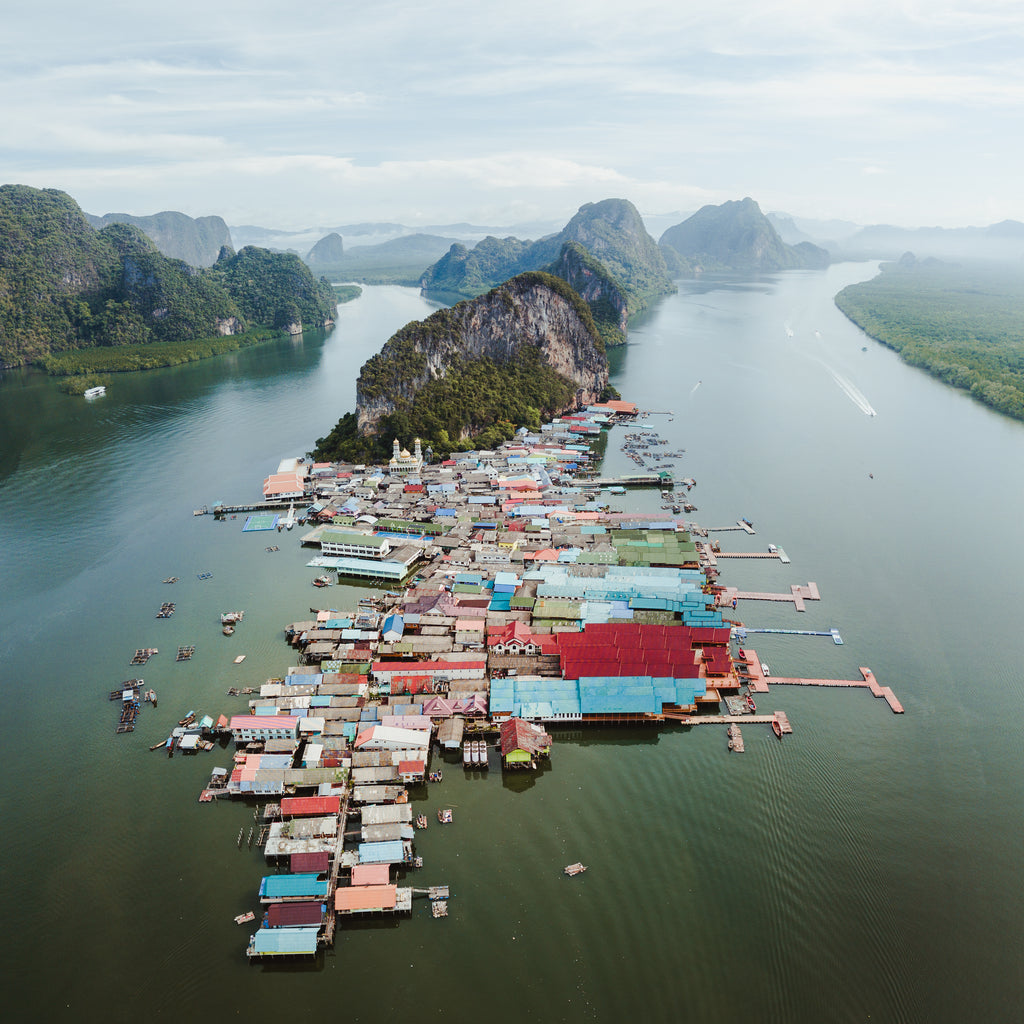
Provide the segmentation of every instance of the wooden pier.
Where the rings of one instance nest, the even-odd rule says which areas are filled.
[[[809,600],[820,601],[820,595],[816,583],[810,582],[805,586],[791,584],[790,593],[751,592],[741,591],[731,587],[726,587],[718,597],[718,607],[725,607],[732,606],[734,601],[745,600],[755,600],[775,602],[792,602],[798,612],[805,612],[805,602]]]
[[[753,692],[769,693],[769,685],[790,685],[828,687],[861,688],[868,689],[874,697],[884,699],[894,713],[903,714],[905,710],[890,687],[879,685],[872,671],[866,667],[859,667],[863,679],[853,680],[795,677],[781,677],[763,673],[756,651],[746,647],[744,651],[743,663],[748,687]]]
[[[783,549],[779,548],[773,552],[714,552],[715,559],[776,559],[784,564],[789,564],[791,561]]]

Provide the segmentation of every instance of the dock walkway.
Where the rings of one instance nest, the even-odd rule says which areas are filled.
[[[757,652],[750,648],[745,648],[743,661],[747,677],[748,688],[753,692],[768,693],[770,685],[786,685],[861,688],[868,689],[874,697],[883,698],[895,714],[904,714],[904,708],[890,687],[879,685],[872,671],[866,667],[859,667],[863,679],[853,680],[795,677],[783,677],[763,674]]]
[[[718,603],[719,607],[731,606],[735,600],[755,600],[775,602],[792,602],[798,612],[805,612],[805,602],[809,600],[819,601],[820,597],[817,584],[810,581],[806,586],[791,584],[790,593],[750,592],[740,591],[732,587],[726,587],[718,597]]]

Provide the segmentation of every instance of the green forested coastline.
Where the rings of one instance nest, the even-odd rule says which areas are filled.
[[[64,360],[62,373],[89,372],[100,367],[121,370],[169,365],[264,340],[264,334],[233,342],[224,337],[263,328],[321,327],[333,320],[337,301],[327,281],[317,281],[296,256],[249,247],[236,254],[225,246],[213,268],[199,269],[163,255],[136,225],[114,222],[96,232],[71,196],[53,189],[39,190],[18,184],[0,186],[0,366],[40,362],[57,354],[105,350],[86,371],[71,370],[74,360]]]
[[[882,272],[870,281],[846,287],[834,299],[839,309],[869,335],[898,352],[905,362],[921,368],[947,384],[969,392],[978,401],[1017,420],[1024,420],[1024,267],[1009,265],[954,265],[930,261],[918,262],[911,257],[883,266]]]

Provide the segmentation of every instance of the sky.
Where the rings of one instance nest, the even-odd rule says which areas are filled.
[[[288,230],[380,220],[417,226],[464,222],[501,226],[541,219],[564,223],[582,203],[613,197],[629,199],[647,216],[752,196],[763,210],[856,222],[956,226],[1024,218],[1024,5],[1017,0],[618,0],[523,0],[499,4],[486,0],[267,3],[262,0],[182,0],[156,5],[104,0],[37,0],[6,8],[0,45],[0,181],[64,190],[89,213],[149,214],[169,210]]]

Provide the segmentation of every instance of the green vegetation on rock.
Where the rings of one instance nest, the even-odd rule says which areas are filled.
[[[440,458],[468,444],[488,449],[512,437],[519,425],[538,428],[545,419],[572,401],[576,386],[543,362],[537,349],[524,346],[510,362],[499,364],[487,358],[453,362],[446,377],[432,380],[416,393],[415,402],[408,402],[380,419],[373,435],[360,435],[355,414],[345,414],[330,434],[316,441],[316,458],[325,460],[372,461],[389,457],[392,438],[420,437]]]
[[[488,236],[471,249],[457,243],[421,276],[421,287],[427,295],[472,298],[521,273],[541,269],[564,277],[565,246],[568,242],[602,266],[599,273],[610,288],[602,291],[592,311],[609,343],[622,341],[608,326],[619,321],[618,300],[610,298],[610,290],[622,295],[627,318],[641,312],[658,298],[675,290],[662,253],[646,231],[637,209],[625,199],[610,199],[583,205],[561,232],[534,242]]]
[[[969,392],[976,400],[1015,419],[1024,420],[1024,268],[1007,265],[956,266],[933,261],[916,262],[908,253],[899,263],[883,265],[883,272],[869,281],[845,287],[834,299],[839,309],[870,336],[897,351],[905,362],[923,369],[946,384]]]
[[[299,322],[319,328],[332,320],[336,301],[328,283],[316,281],[297,257],[249,248],[236,255],[226,246],[213,269],[202,270],[163,255],[137,226],[117,221],[96,232],[73,199],[61,192],[8,184],[0,188],[0,365],[19,365],[61,352],[158,344],[190,345],[209,338],[214,352],[224,334],[240,334],[253,327],[286,327]],[[177,355],[165,354],[155,365],[166,365],[165,358],[180,361]],[[152,366],[146,356],[135,360]]]

